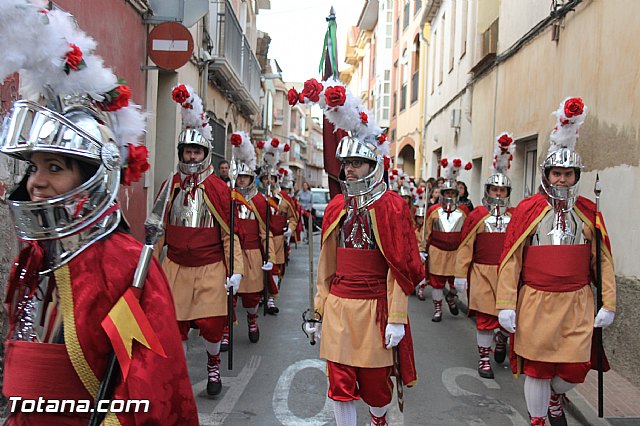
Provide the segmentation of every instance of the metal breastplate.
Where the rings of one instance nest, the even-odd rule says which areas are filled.
[[[196,188],[192,194],[184,190],[180,190],[176,196],[171,207],[169,218],[169,224],[177,226],[197,228],[210,228],[215,227],[217,222],[213,215],[204,201],[204,190],[201,188]]]
[[[584,224],[572,208],[569,212],[556,211],[552,210],[548,212],[539,224],[535,233],[532,237],[530,243],[532,245],[576,245],[586,243],[583,232]]]
[[[50,276],[47,274],[41,276],[37,292],[32,298],[25,294],[22,299],[17,301],[15,308],[16,320],[15,327],[9,337],[9,340],[36,342],[43,342],[48,331],[45,326],[40,324],[46,324],[43,319],[46,314],[45,310],[47,289],[50,284]],[[62,322],[59,322],[54,329],[50,330],[51,336],[50,343],[64,343],[64,339],[62,326]],[[54,308],[58,310],[58,315],[63,315],[58,306]],[[54,300],[49,307],[49,310],[53,309]]]
[[[371,219],[368,209],[348,209],[344,219],[340,227],[339,240],[339,248],[371,249],[376,249],[377,247],[373,229],[371,225]],[[353,215],[358,215],[360,220],[353,221]]]
[[[253,210],[244,205],[238,205],[237,210],[237,216],[239,219],[243,219],[256,220],[256,216]]]
[[[438,218],[433,223],[432,229],[434,230],[446,232],[457,232],[461,231],[464,220],[464,215],[460,210],[456,210],[451,213],[445,212],[442,208],[438,208],[437,215],[438,213]]]
[[[504,214],[500,215],[492,215],[486,218],[484,222],[484,231],[487,232],[498,233],[502,233],[506,232],[507,225],[510,222],[511,216]]]

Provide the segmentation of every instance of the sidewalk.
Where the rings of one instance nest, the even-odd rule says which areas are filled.
[[[597,418],[597,372],[591,369],[584,383],[579,385],[567,394],[570,402],[566,407],[576,419],[585,425],[592,426],[598,425],[625,426],[640,426],[640,390],[619,374],[612,370],[604,374],[604,419]],[[461,312],[468,313],[468,302],[465,294],[461,294],[458,303]]]

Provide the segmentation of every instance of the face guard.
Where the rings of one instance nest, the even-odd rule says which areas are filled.
[[[450,213],[456,210],[459,204],[459,191],[457,187],[457,181],[454,179],[445,179],[442,186],[440,188],[439,202],[444,211]],[[454,190],[456,194],[454,197],[444,197],[444,192],[448,190]]]
[[[343,167],[341,170],[339,178],[343,194],[347,197],[361,197],[370,194],[379,198],[380,187],[384,186],[382,193],[386,190],[386,185],[383,181],[384,169],[384,161],[383,157],[376,154],[375,146],[373,143],[364,141],[354,137],[346,136],[339,142],[336,153],[336,157],[341,163],[348,158],[359,158],[375,164],[374,169],[367,175],[359,179],[352,181],[347,181]]]
[[[121,157],[112,132],[104,123],[108,123],[107,117],[79,98],[64,107],[62,114],[32,102],[23,100],[15,102],[13,110],[5,120],[0,137],[0,152],[27,162],[33,153],[46,152],[70,157],[97,167],[96,173],[80,186],[55,198],[39,201],[30,201],[26,187],[27,175],[9,197],[8,204],[14,217],[18,236],[24,240],[43,240],[60,239],[80,232],[98,224],[101,229],[101,236],[115,229],[120,219],[120,213],[108,215],[108,210],[114,205],[120,184]]]
[[[201,173],[209,167],[211,163],[211,158],[210,154],[211,148],[210,142],[196,129],[185,129],[180,133],[178,143],[179,160],[178,167],[180,172],[186,175],[197,174]],[[205,156],[203,160],[197,163],[187,163],[183,162],[182,153],[186,145],[196,145],[204,148]]]
[[[549,155],[541,165],[541,186],[552,202],[555,210],[560,210],[567,211],[572,208],[578,195],[580,174],[583,167],[580,155],[574,151],[566,148],[562,148]],[[575,169],[576,181],[573,186],[568,187],[552,185],[548,177],[552,167],[569,168]]]
[[[257,189],[254,171],[245,163],[236,160],[237,174],[239,176],[247,176],[251,177],[250,184],[243,188],[238,187],[236,179],[236,190],[242,194],[244,198],[248,201],[258,193]]]
[[[504,209],[508,208],[510,204],[511,184],[510,179],[505,175],[501,173],[497,173],[490,176],[484,184],[484,196],[482,200],[483,205],[490,211],[492,211],[496,208]],[[507,188],[507,196],[503,198],[490,196],[490,186],[503,187]]]

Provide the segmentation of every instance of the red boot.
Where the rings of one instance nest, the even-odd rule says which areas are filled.
[[[546,426],[546,417],[530,417],[531,425],[532,426]]]
[[[213,355],[207,353],[208,357],[207,367],[208,375],[207,390],[207,394],[211,396],[215,396],[220,394],[222,389],[222,385],[219,367],[221,361],[219,354]]]
[[[388,424],[386,420],[386,412],[383,416],[379,417],[378,417],[374,415],[370,412],[371,418],[371,426],[387,426]]]
[[[257,322],[258,314],[251,314],[247,313],[248,329],[248,334],[250,342],[255,343],[259,342],[260,334],[259,328]]]
[[[489,355],[490,357],[491,347],[484,347],[478,346],[478,350],[480,355],[480,358],[478,368],[478,373],[480,377],[490,379],[494,379],[494,373],[491,366]]]
[[[548,413],[549,421],[550,426],[567,426],[567,421],[565,415],[563,406],[566,398],[565,394],[557,394],[552,391],[549,403]]]
[[[229,347],[229,329],[228,325],[225,325],[224,327],[222,341],[221,339],[221,344],[220,351],[223,352],[227,352]]]
[[[432,322],[441,322],[442,318],[442,305],[443,301],[441,300],[433,300],[433,302],[435,310],[432,318]]]

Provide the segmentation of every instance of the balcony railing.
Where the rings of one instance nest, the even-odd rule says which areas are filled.
[[[260,80],[260,66],[244,34],[232,8],[228,1],[210,3],[210,18],[209,34],[211,38],[211,50],[212,60],[210,64],[210,78],[229,91],[238,103],[250,114],[259,114]]]

